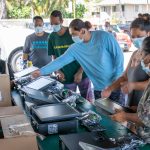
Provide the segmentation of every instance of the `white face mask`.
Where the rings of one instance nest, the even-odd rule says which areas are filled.
[[[140,48],[141,48],[143,41],[145,38],[146,37],[142,37],[138,38],[134,38],[133,41],[134,46],[139,49]]]
[[[76,43],[81,43],[85,40],[82,39],[81,40],[79,36],[72,36],[72,40]]]
[[[57,25],[53,25],[53,32],[59,32],[61,29],[61,24]]]
[[[35,27],[35,33],[42,33],[44,31],[43,26],[39,26]]]

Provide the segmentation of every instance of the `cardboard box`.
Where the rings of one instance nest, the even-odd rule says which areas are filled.
[[[16,115],[23,114],[23,112],[19,106],[10,106],[8,107],[0,107],[0,119],[6,117],[15,116]]]
[[[5,74],[0,74],[0,107],[7,106],[11,106],[12,104],[11,100],[10,87],[10,82],[9,75]]]
[[[0,145],[2,150],[11,150],[9,149],[16,150],[38,150],[36,138],[36,135],[31,126],[29,121],[28,120],[25,115],[17,115],[15,116],[3,118],[1,120],[2,129],[4,137],[3,139],[0,139]]]

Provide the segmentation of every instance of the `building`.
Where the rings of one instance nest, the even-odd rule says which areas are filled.
[[[98,13],[105,12],[109,14],[107,15],[110,15],[112,20],[117,20],[121,22],[125,22],[123,21],[129,22],[133,20],[133,19],[137,17],[138,13],[149,13],[150,11],[150,0],[102,0],[101,2],[96,4],[95,7],[96,12],[100,12]]]

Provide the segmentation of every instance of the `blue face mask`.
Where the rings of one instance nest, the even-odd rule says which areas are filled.
[[[143,60],[141,60],[141,65],[143,70],[148,74],[150,73],[150,68],[148,66],[146,67]]]
[[[137,38],[133,39],[133,43],[135,47],[139,49],[140,48],[141,48],[143,40],[146,38],[144,37],[140,37],[142,38]]]
[[[72,40],[76,43],[81,43],[85,40],[82,39],[81,40],[79,36],[72,36]]]
[[[35,28],[35,33],[41,33],[45,30],[43,30],[43,26],[38,26],[36,27]]]
[[[57,25],[53,25],[53,32],[59,32],[61,29],[61,24]]]

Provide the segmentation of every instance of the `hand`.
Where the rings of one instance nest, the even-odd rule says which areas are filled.
[[[27,62],[27,60],[24,60],[23,63],[23,69],[26,69],[28,67]]]
[[[32,73],[31,74],[32,77],[35,78],[39,77],[41,75],[40,70],[37,70]]]
[[[132,90],[133,92],[134,88],[134,83],[132,82],[122,82],[121,85],[121,89],[123,93],[127,94],[131,93]]]
[[[58,80],[62,82],[65,81],[65,76],[63,72],[59,70],[60,71],[56,71],[55,73],[58,78]]]
[[[74,82],[76,83],[80,83],[82,79],[82,73],[77,72],[74,76]]]
[[[116,114],[112,115],[111,114],[111,119],[118,122],[123,122],[127,121],[126,116],[128,114],[121,110],[116,110]]]
[[[104,98],[108,98],[111,94],[112,90],[111,92],[110,88],[108,88],[104,89],[101,93],[101,97]]]

